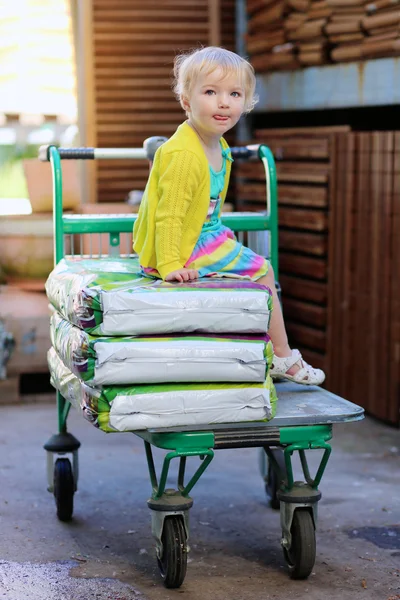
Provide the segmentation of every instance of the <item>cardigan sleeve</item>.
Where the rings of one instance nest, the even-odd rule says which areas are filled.
[[[184,221],[191,203],[200,184],[200,163],[195,154],[187,150],[180,150],[168,153],[162,157],[158,188],[159,199],[155,217],[155,230],[156,234],[155,245],[157,264],[157,269],[163,280],[172,271],[183,268],[181,261],[181,244]]]

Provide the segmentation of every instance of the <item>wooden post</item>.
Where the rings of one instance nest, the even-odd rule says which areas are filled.
[[[220,0],[209,0],[209,42],[211,46],[220,46],[221,42],[220,21],[222,17],[220,8]]]
[[[95,115],[94,74],[93,22],[92,17],[92,0],[70,0],[71,14],[73,29],[77,86],[79,142],[82,146],[96,147],[97,143]],[[80,161],[80,184],[82,203],[97,203],[97,167],[95,161]]]

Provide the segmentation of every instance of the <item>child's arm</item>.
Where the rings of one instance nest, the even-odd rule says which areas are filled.
[[[187,271],[182,263],[181,252],[182,233],[186,216],[200,185],[201,177],[200,161],[192,152],[185,150],[164,153],[161,158],[158,191],[159,200],[155,217],[155,246],[157,262],[157,269],[163,279],[177,271]],[[182,279],[174,277],[179,281]]]

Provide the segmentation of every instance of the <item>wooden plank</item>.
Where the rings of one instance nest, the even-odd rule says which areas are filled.
[[[145,112],[141,113],[141,123],[166,123],[173,124],[175,127],[182,122],[182,115],[180,112],[174,115],[169,112],[163,112],[159,111],[155,113]],[[136,123],[138,118],[137,113],[126,112],[112,113],[104,113],[104,112],[98,115],[97,123],[100,125],[126,123],[127,125]]]
[[[278,180],[279,184],[287,182],[322,183],[327,183],[329,172],[329,165],[325,163],[309,162],[290,162],[283,161],[276,164]],[[238,177],[244,177],[262,181],[265,180],[265,176],[263,166],[259,163],[246,163],[241,165],[238,171]]]
[[[254,136],[257,140],[266,139],[268,135],[272,137],[281,136],[285,137],[290,136],[308,136],[312,137],[325,136],[328,134],[339,133],[345,133],[351,131],[351,127],[347,125],[342,126],[300,127],[265,129],[258,129],[254,132]]]
[[[285,162],[279,163],[276,164],[278,183],[285,182],[323,183],[328,183],[328,178],[329,170],[324,164],[312,163],[293,163]]]
[[[280,230],[279,235],[279,247],[288,251],[297,251],[303,253],[321,257],[326,255],[327,251],[327,236],[323,233],[313,233],[294,231]]]
[[[93,37],[96,44],[106,43],[107,44],[112,44],[116,43],[121,44],[125,42],[131,43],[138,42],[149,45],[154,44],[154,39],[150,40],[148,32],[121,32],[110,31],[106,32],[94,32]],[[176,48],[182,43],[186,43],[190,44],[193,40],[194,35],[192,31],[186,32],[181,32],[179,34],[167,31],[158,32],[157,44],[169,43]],[[158,46],[158,52],[160,47]]]
[[[380,296],[383,290],[379,289],[380,279],[379,275],[380,263],[379,241],[380,235],[382,214],[380,205],[382,200],[381,193],[382,184],[381,179],[381,143],[380,132],[372,132],[370,136],[371,150],[371,170],[370,189],[371,211],[369,218],[371,225],[371,236],[369,242],[369,255],[368,259],[370,270],[368,285],[369,293],[369,309],[370,315],[369,324],[371,335],[371,351],[365,359],[368,366],[368,389],[369,399],[368,404],[371,411],[379,418],[384,418],[385,412],[384,408],[385,402],[382,402],[381,392],[378,393],[377,374],[380,373],[380,385],[384,387],[385,373],[381,371],[382,358],[379,354],[381,349],[380,338],[381,334],[380,327]]]
[[[398,188],[399,184],[397,181],[397,191],[393,194],[394,210],[391,225],[392,273],[390,285],[390,345],[389,390],[389,396],[391,400],[388,413],[388,418],[393,424],[400,425],[400,254],[398,250],[400,235],[400,194]],[[397,132],[396,136],[400,136]]]
[[[166,86],[170,84],[170,79],[168,78],[155,80],[151,79],[136,77],[128,78],[111,76],[113,77],[96,77],[96,89],[111,90],[115,87],[122,88],[127,90],[136,88],[140,86],[142,94],[146,91],[152,91],[159,88],[161,86]]]
[[[105,33],[109,33],[113,36],[119,33],[126,34],[129,32],[134,35],[138,33],[140,34],[144,32],[163,37],[166,33],[168,34],[173,33],[177,36],[181,36],[182,33],[186,39],[188,33],[193,34],[203,34],[207,32],[208,28],[208,24],[201,21],[181,22],[168,19],[162,20],[156,16],[160,21],[154,19],[149,22],[144,21],[122,22],[123,23],[104,21],[96,21],[94,24],[94,33],[100,35]]]
[[[287,227],[301,229],[305,229],[309,231],[321,232],[326,230],[327,228],[328,221],[326,213],[322,211],[307,209],[298,209],[283,207],[281,207],[279,211],[279,227]]]
[[[377,323],[378,353],[378,360],[375,366],[376,379],[375,388],[377,392],[377,397],[381,395],[383,402],[379,403],[382,408],[383,419],[389,421],[391,417],[391,405],[395,402],[395,398],[390,395],[390,365],[394,355],[391,348],[390,330],[392,325],[390,320],[391,298],[390,281],[393,275],[391,247],[392,243],[393,195],[392,185],[393,181],[394,157],[394,132],[379,132],[379,144],[380,160],[377,166],[380,173],[380,200],[375,205],[376,210],[379,210],[380,218],[379,237],[377,241],[378,249],[378,271],[377,275],[378,283],[378,311],[379,315]]]
[[[338,254],[341,250],[341,245],[337,243],[338,235],[340,231],[340,195],[342,192],[342,175],[343,171],[342,156],[342,136],[337,134],[332,136],[331,149],[331,159],[332,175],[329,187],[329,208],[330,206],[328,221],[329,232],[328,243],[328,268],[329,276],[327,284],[328,293],[327,314],[327,327],[326,331],[327,339],[327,384],[332,392],[337,392],[337,373],[338,363],[337,359],[338,353],[338,329],[340,332],[340,325],[337,320],[337,307],[338,303],[337,299],[339,286],[337,270],[338,270]]]
[[[172,7],[166,7],[160,4],[152,9],[146,4],[146,8],[137,7],[123,8],[113,6],[98,8],[95,7],[94,12],[97,23],[106,22],[110,23],[115,21],[128,22],[144,22],[148,21],[152,22],[156,19],[165,20],[173,22],[187,22],[189,14],[192,19],[198,19],[203,20],[207,19],[207,7],[201,5],[189,7],[189,6],[180,8]]]
[[[356,192],[357,196],[357,216],[356,221],[357,243],[357,265],[355,275],[354,295],[355,309],[354,315],[355,323],[355,337],[354,368],[357,378],[353,377],[352,386],[352,398],[359,396],[359,402],[369,411],[373,410],[370,400],[368,381],[368,361],[365,350],[368,349],[373,355],[375,351],[372,342],[370,318],[370,299],[369,295],[370,277],[370,268],[371,220],[369,216],[371,159],[370,150],[370,133],[359,133],[358,138],[358,149],[359,155],[358,159],[357,182]]]
[[[298,300],[296,300],[283,296],[283,311],[286,319],[318,328],[324,328],[326,325],[326,308],[322,306],[317,305]]]
[[[119,102],[122,100],[136,100],[138,99],[143,100],[143,91],[139,89],[126,90],[122,89],[115,89],[99,88],[96,92],[96,98],[100,107],[104,101],[109,102]],[[170,101],[173,96],[172,95],[171,89],[157,89],[152,94],[152,100],[162,101],[165,100]]]
[[[95,54],[99,57],[104,55],[108,56],[112,55],[117,56],[126,56],[127,52],[132,53],[137,53],[142,52],[149,56],[157,55],[161,52],[166,54],[166,61],[177,53],[177,48],[180,51],[190,50],[191,46],[190,42],[186,42],[178,40],[174,41],[168,41],[158,40],[155,46],[152,36],[148,36],[147,39],[126,39],[122,40],[116,39],[112,40],[108,40],[106,35],[100,40],[96,38]]]
[[[354,186],[353,182],[354,164],[354,150],[355,142],[353,134],[342,135],[345,141],[345,160],[343,176],[344,182],[344,188],[341,193],[342,199],[342,229],[341,233],[342,241],[342,263],[337,266],[341,272],[341,284],[340,288],[341,298],[338,298],[338,310],[340,310],[341,334],[341,354],[343,363],[346,369],[345,377],[341,376],[343,373],[343,369],[338,371],[337,376],[337,380],[341,394],[346,398],[350,387],[348,383],[352,373],[351,365],[353,352],[352,347],[354,336],[352,329],[351,306],[352,268],[353,248],[352,240],[354,212],[353,206],[354,200]]]
[[[321,305],[327,305],[327,283],[319,281],[314,281],[285,274],[281,274],[279,280],[282,290],[282,297],[291,297]]]
[[[327,208],[327,188],[320,186],[308,186],[292,184],[280,184],[278,190],[278,199],[279,205],[299,206],[317,208]],[[265,182],[260,183],[256,182],[244,182],[238,181],[237,190],[239,195],[246,199],[253,201],[260,201],[265,204],[266,202],[266,189]]]
[[[309,349],[305,348],[301,350],[304,360],[310,364],[315,368],[322,369],[327,374],[327,365],[326,354],[322,353],[315,352]],[[327,387],[325,381],[322,387]]]
[[[125,115],[141,111],[146,114],[160,111],[167,111],[170,113],[176,113],[182,118],[184,113],[179,103],[171,97],[169,102],[167,99],[135,100],[124,101],[124,99],[113,99],[109,101],[106,100],[98,102],[98,108],[97,112],[99,119],[104,115],[113,116],[114,111],[122,112]]]
[[[276,138],[269,136],[265,137],[265,143],[279,160],[308,159],[323,159],[327,160],[329,158],[328,147],[328,140],[326,137],[318,138],[300,137]]]
[[[295,255],[290,253],[282,252],[281,251],[279,265],[280,263],[280,271],[285,274],[309,277],[310,279],[325,280],[327,275],[326,261],[322,259]]]
[[[293,322],[288,320],[286,323],[286,327],[291,347],[307,348],[311,350],[318,350],[321,352],[325,352],[326,348],[326,336],[324,331],[315,329],[305,325]]]
[[[208,19],[209,41],[210,46],[221,46],[221,28],[220,23],[221,19],[220,10],[221,12],[220,0],[208,0]]]
[[[163,0],[162,4],[166,8],[183,8],[187,10],[201,6],[207,7],[207,3],[206,0]],[[133,7],[135,0],[114,0],[112,4],[110,4],[110,0],[93,0],[95,9],[96,10],[108,8],[113,8],[117,5],[119,9],[129,9]],[[146,0],[146,8],[158,10],[160,6],[160,0]],[[139,7],[143,6],[143,2],[136,2],[135,5]]]

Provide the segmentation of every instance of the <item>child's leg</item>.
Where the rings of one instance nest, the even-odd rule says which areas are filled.
[[[289,345],[281,307],[277,293],[275,282],[275,278],[272,266],[270,266],[267,274],[261,278],[256,282],[267,286],[271,289],[273,297],[273,309],[270,322],[270,327],[268,333],[271,338],[274,348],[274,354],[279,357],[286,357],[291,356],[291,349]],[[293,374],[301,367],[296,365],[291,368],[290,373]]]
[[[268,333],[273,343],[275,359],[271,373],[276,376],[288,376],[296,381],[307,385],[314,384],[318,385],[324,381],[325,377],[324,373],[319,369],[314,369],[304,361],[298,351],[294,351],[292,356],[292,350],[289,345],[281,307],[277,293],[275,282],[275,278],[272,266],[270,266],[268,273],[256,282],[267,286],[271,289],[273,297],[273,308],[270,323],[270,327]]]

